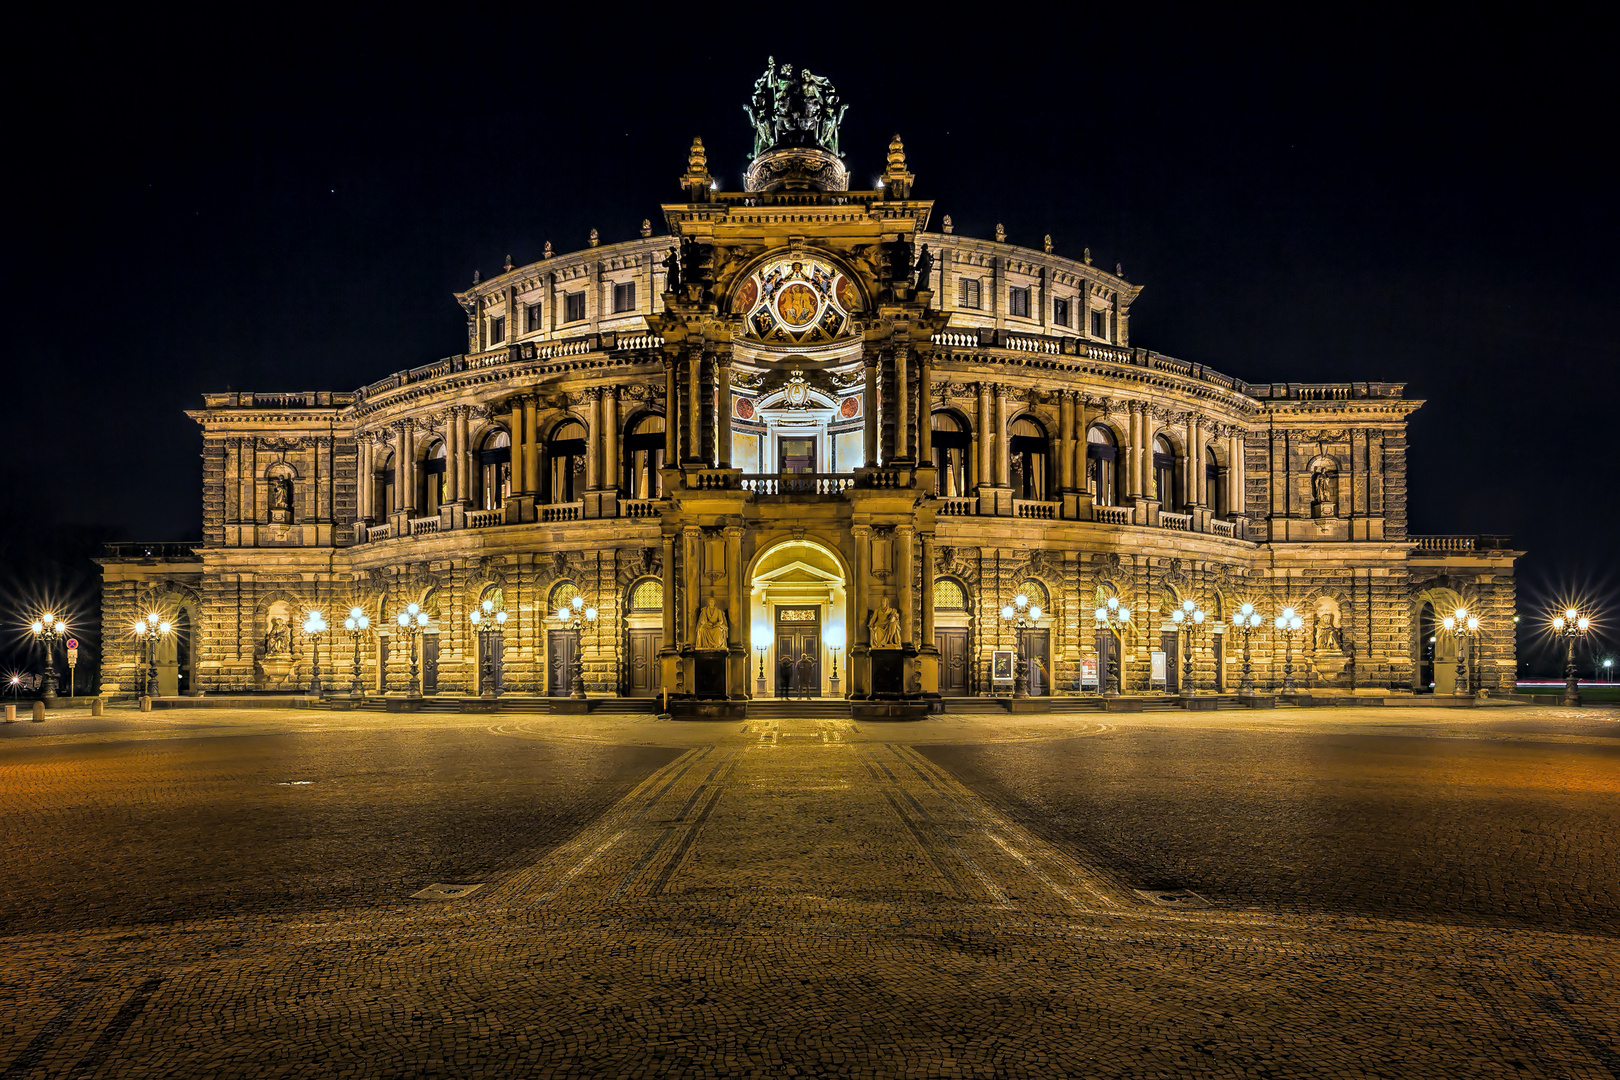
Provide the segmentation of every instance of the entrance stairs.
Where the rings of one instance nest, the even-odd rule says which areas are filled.
[[[747,714],[749,719],[823,719],[850,718],[849,701],[842,699],[824,699],[812,698],[795,700],[753,700],[748,703]]]

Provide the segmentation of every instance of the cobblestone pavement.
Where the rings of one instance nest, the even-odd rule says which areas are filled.
[[[53,721],[0,733],[0,1077],[295,1076],[1539,1076],[1620,1077],[1615,826],[1620,815],[1620,712],[1525,707],[1458,714],[1438,711],[942,718],[908,726],[809,720],[682,724],[635,717],[369,716],[253,711]]]

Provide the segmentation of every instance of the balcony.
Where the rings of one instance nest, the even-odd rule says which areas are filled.
[[[1466,534],[1462,535],[1429,535],[1408,537],[1420,553],[1427,554],[1467,554],[1481,552],[1512,550],[1511,537],[1503,535]]]
[[[808,473],[750,474],[744,473],[740,479],[741,487],[757,495],[790,495],[813,496],[837,495],[846,489],[854,486],[856,477],[855,473]]]

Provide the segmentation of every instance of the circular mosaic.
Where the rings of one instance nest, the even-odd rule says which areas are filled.
[[[800,255],[769,262],[736,287],[732,303],[733,310],[745,318],[749,336],[757,340],[792,345],[834,341],[852,333],[850,315],[861,307],[860,289],[851,279],[816,259]]]
[[[839,410],[839,415],[844,419],[850,419],[856,416],[860,410],[860,404],[858,399],[854,397],[847,397],[840,403]]]
[[[736,415],[744,420],[749,420],[754,416],[755,410],[753,402],[747,398],[738,398],[736,405]]]
[[[777,313],[783,323],[795,329],[802,328],[813,322],[818,314],[821,306],[820,298],[808,285],[801,283],[793,283],[782,289],[778,296],[776,306]]]

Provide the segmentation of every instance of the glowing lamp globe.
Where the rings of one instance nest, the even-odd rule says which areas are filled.
[[[344,624],[346,630],[352,633],[357,629],[357,623],[355,618],[351,615],[347,617],[346,616]]]
[[[506,611],[502,610],[495,614],[495,618],[498,625],[504,626],[508,616]]]
[[[42,633],[44,629],[44,624],[40,621],[35,621],[31,627],[32,632],[36,634]]]
[[[1479,623],[1479,619],[1474,616],[1469,616],[1467,620],[1468,629],[1471,631],[1477,630]]]
[[[159,624],[158,630],[161,635],[168,635],[171,631],[171,623],[164,621]]]
[[[1037,605],[1030,607],[1030,615],[1032,619],[1037,620],[1042,619],[1042,609]]]
[[[1127,607],[1121,606],[1119,610],[1119,615],[1122,621],[1129,621],[1131,617],[1131,609]]]
[[[585,609],[584,615],[587,621],[593,622],[597,619],[598,615],[597,609],[590,607]]]
[[[400,627],[408,627],[411,622],[411,616],[406,612],[400,612],[397,617],[397,622]]]
[[[1577,619],[1579,615],[1578,611],[1574,608],[1570,608],[1565,610],[1565,618],[1571,621],[1573,621]]]
[[[1020,593],[1015,598],[1014,603],[1017,608],[1021,610],[1028,606],[1030,602],[1028,598],[1025,594]]]
[[[1580,617],[1577,622],[1577,626],[1580,631],[1585,632],[1589,626],[1589,619],[1586,617]]]
[[[557,612],[557,618],[561,621],[567,622],[569,618],[569,608],[565,605],[560,607]]]
[[[1449,615],[1442,620],[1443,627],[1449,631],[1455,630],[1457,623],[1457,617]]]
[[[470,620],[475,627],[480,623],[482,617],[482,613],[476,609],[469,613]]]
[[[1205,613],[1200,609],[1193,611],[1192,617],[1195,624],[1201,624],[1205,618]]]
[[[1104,607],[1095,608],[1094,617],[1097,622],[1102,622],[1106,620],[1107,616],[1107,609]]]
[[[1565,624],[1565,620],[1563,616],[1553,618],[1552,625],[1555,631],[1563,631]]]
[[[492,613],[494,608],[494,601],[488,598],[482,599],[481,606],[484,613]]]
[[[581,596],[576,595],[570,600],[571,606],[576,610],[583,608],[584,602]]]
[[[1178,608],[1172,612],[1172,620],[1179,626],[1186,618],[1186,614],[1182,609]]]
[[[1106,602],[1106,606],[1111,610],[1117,610],[1119,607],[1119,601],[1117,597],[1109,597]]]

